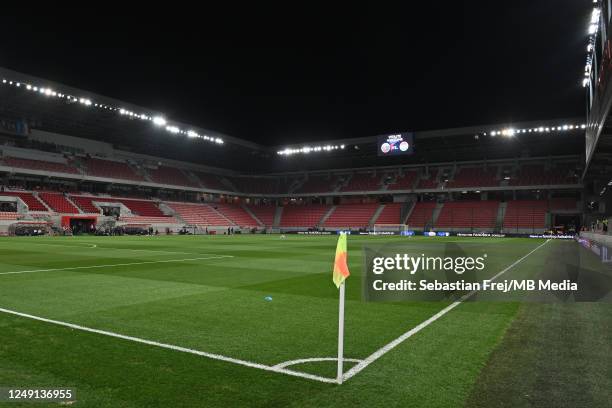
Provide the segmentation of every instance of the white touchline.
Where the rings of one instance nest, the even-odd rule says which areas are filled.
[[[100,249],[117,251],[150,252],[154,253],[175,254],[205,255],[210,255],[205,253],[190,252],[172,251],[157,250],[145,249],[121,248],[111,247],[98,247],[98,245],[91,242],[83,241],[73,243],[71,244],[48,243],[42,242],[29,242],[28,245],[58,246],[71,248],[76,249],[80,249],[87,245],[87,248],[94,249]]]
[[[336,379],[322,377],[306,373],[295,371],[280,367],[272,366],[234,358],[175,345],[155,341],[104,330],[97,329],[56,320],[49,319],[8,309],[0,308],[0,312],[43,322],[66,327],[77,330],[121,339],[134,342],[162,348],[196,355],[212,359],[218,360],[249,367],[308,379],[328,383],[335,383]]]
[[[379,349],[346,372],[343,376],[343,380],[346,381],[367,367],[367,366],[381,357],[385,354],[393,349],[406,340],[443,316],[472,296],[478,292],[476,291],[472,291],[463,296],[457,301],[454,302],[434,315]],[[533,253],[542,247],[550,241],[549,239],[495,275],[489,280],[493,281],[521,262]]]
[[[0,275],[23,274],[28,273],[49,272],[56,271],[79,270],[84,269],[105,268],[123,266],[128,266],[148,264],[183,262],[202,260],[215,259],[232,258],[235,256],[229,255],[217,255],[215,256],[180,259],[151,261],[133,262],[129,263],[109,264],[99,265],[83,266],[60,268],[41,269],[4,272],[0,272]]]

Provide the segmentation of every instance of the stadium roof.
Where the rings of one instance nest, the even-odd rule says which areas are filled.
[[[345,167],[426,163],[516,157],[527,155],[536,156],[575,154],[583,151],[581,137],[584,133],[582,121],[576,118],[474,126],[415,132],[416,155],[409,157],[377,157],[377,136],[318,141],[308,144],[290,144],[279,146],[267,146],[216,132],[203,127],[184,123],[151,109],[0,67],[0,113],[6,117],[25,119],[35,127],[59,133],[109,142],[122,149],[175,159],[245,171],[268,172]],[[314,151],[319,146],[320,153],[310,155],[308,160],[278,154],[288,149]]]

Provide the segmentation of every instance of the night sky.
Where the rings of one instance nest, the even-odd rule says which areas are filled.
[[[369,9],[306,9],[306,4],[291,3],[288,8],[243,10],[236,2],[232,10],[213,9],[203,3],[200,9],[166,3],[148,3],[140,11],[84,9],[77,13],[59,12],[35,15],[30,12],[3,12],[0,48],[0,66],[74,86],[164,112],[167,117],[267,145],[383,134],[396,131],[431,129],[584,115],[584,92],[580,83],[585,60],[586,32],[592,5],[591,0],[423,2],[405,2],[409,7],[376,11]],[[158,8],[159,12],[151,14],[147,10]]]

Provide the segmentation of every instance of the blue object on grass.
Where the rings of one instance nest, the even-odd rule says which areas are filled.
[[[270,296],[267,296],[263,299],[267,301],[271,301],[274,299]]]

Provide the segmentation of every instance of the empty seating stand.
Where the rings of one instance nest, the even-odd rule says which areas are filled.
[[[376,224],[398,224],[402,221],[400,220],[402,203],[386,203],[383,209],[375,221]]]
[[[216,205],[217,211],[224,215],[228,219],[235,225],[242,227],[258,227],[259,223],[245,210],[240,205],[232,204],[226,204],[220,203]]]
[[[422,229],[426,227],[428,223],[431,223],[433,215],[434,210],[437,204],[436,202],[417,202],[411,212],[407,221],[407,225],[412,228]]]
[[[499,181],[496,179],[497,169],[496,167],[481,168],[482,167],[471,167],[467,168],[459,168],[455,175],[454,179],[448,182],[446,186],[448,188],[482,187],[493,187],[499,185]]]
[[[40,192],[38,194],[39,198],[45,202],[52,210],[58,213],[63,213],[76,214],[80,212],[73,204],[69,202],[63,194],[59,193]]]
[[[275,213],[276,213],[276,207],[272,205],[249,205],[248,207],[251,212],[267,227],[269,227],[273,225]]]
[[[475,229],[494,230],[499,206],[499,201],[455,201],[453,202],[448,202],[444,204],[436,222],[435,227],[439,229]]]
[[[337,183],[337,179],[335,177],[329,178],[326,176],[312,176],[301,185],[297,190],[296,193],[319,193],[332,192],[335,188]]]
[[[201,185],[205,188],[216,190],[227,191],[231,189],[222,183],[219,176],[212,174],[201,172],[193,171],[194,175],[200,180]]]
[[[438,170],[430,172],[430,176],[427,180],[422,176],[418,183],[417,188],[418,189],[435,189],[438,187],[439,183],[438,179],[439,171],[440,170]]]
[[[410,190],[413,188],[418,177],[418,171],[407,171],[402,175],[398,175],[394,183],[389,185],[388,190]]]
[[[378,203],[370,203],[366,204],[342,204],[338,205],[323,225],[326,227],[347,228],[364,228],[368,227],[371,219],[379,205]]]
[[[536,232],[545,229],[546,216],[548,205],[546,201],[542,200],[515,200],[508,201],[503,221],[503,228],[505,232]]]
[[[319,223],[323,216],[329,211],[331,207],[326,205],[315,204],[313,205],[286,205],[283,209],[280,225],[282,227],[303,227],[310,228],[318,226]]]
[[[156,168],[147,168],[147,171],[153,181],[157,183],[163,184],[184,186],[193,187],[198,187],[196,183],[188,178],[180,169],[172,167],[164,166],[160,166]]]
[[[119,218],[119,221],[125,222],[129,224],[149,225],[154,224],[177,224],[178,220],[175,218],[170,216],[158,217],[136,216],[124,216]]]
[[[514,186],[537,185],[550,185],[571,184],[578,183],[577,177],[573,173],[569,167],[560,166],[548,169],[547,170],[543,164],[528,164],[521,167],[515,177],[511,177],[509,184]]]
[[[87,169],[87,174],[92,176],[109,178],[130,180],[137,181],[143,181],[144,179],[141,175],[137,174],[127,163],[100,159],[98,158],[88,158],[83,161]]]
[[[70,198],[85,212],[94,212],[95,206],[92,202],[109,203],[120,203],[127,207],[133,215],[137,216],[158,217],[167,217],[156,205],[153,201],[132,199],[105,197],[85,196],[71,195]]]
[[[168,203],[169,207],[173,209],[187,224],[205,227],[212,226],[230,226],[234,224],[211,206],[207,204],[197,204],[175,203]]]
[[[92,198],[84,196],[75,196],[71,195],[70,198],[84,213],[95,214],[99,214],[100,210],[92,202]]]
[[[339,190],[343,192],[354,191],[377,191],[381,189],[381,176],[369,173],[355,173],[351,178],[346,185],[345,185]]]
[[[64,173],[73,174],[80,174],[76,167],[71,166],[65,163],[53,162],[20,158],[9,157],[5,157],[3,161],[7,166],[14,167],[36,170],[52,172]]]
[[[0,192],[0,196],[19,197],[28,207],[28,211],[43,211],[48,212],[48,210],[41,201],[30,192]]]
[[[228,177],[231,183],[236,187],[237,191],[255,194],[273,194],[278,193],[278,179],[261,177]]]

